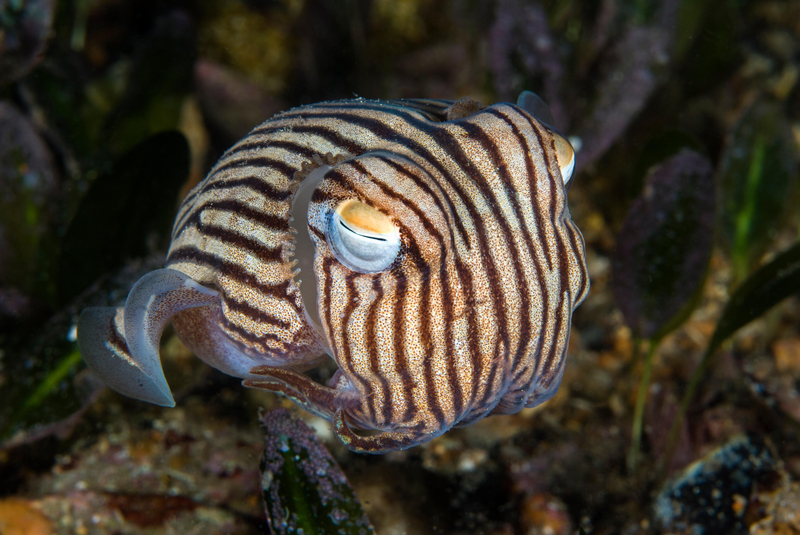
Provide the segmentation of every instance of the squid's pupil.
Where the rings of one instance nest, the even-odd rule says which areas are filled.
[[[360,233],[346,225],[344,221],[340,219],[340,225],[349,231],[362,237],[368,239],[385,242],[387,241],[386,239],[374,236],[365,235]]]

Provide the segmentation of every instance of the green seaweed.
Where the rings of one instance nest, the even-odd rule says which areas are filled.
[[[796,214],[795,205],[791,200],[797,196],[798,157],[782,104],[766,101],[758,101],[743,115],[732,134],[722,158],[719,179],[718,228],[722,243],[732,262],[734,287],[748,275],[760,262],[762,256],[768,249],[778,231],[786,225],[787,218]]]
[[[665,452],[661,461],[661,472],[663,473],[676,444],[681,424],[691,402],[708,369],[712,366],[713,356],[723,343],[743,326],[760,317],[773,307],[791,296],[800,294],[800,241],[796,244],[779,254],[771,261],[754,272],[730,297],[718,321],[713,334],[693,374],[682,398],[678,414],[673,422],[666,444]]]
[[[63,237],[58,270],[55,277],[62,306],[70,302],[100,277],[118,270],[128,259],[140,257],[148,252],[148,240],[155,236],[156,243],[165,241],[176,206],[179,189],[188,177],[189,155],[188,146],[183,136],[176,132],[161,132],[140,144],[117,161],[110,172],[98,177],[84,196],[77,213]],[[55,423],[65,419],[84,407],[94,389],[75,382],[78,374],[84,367],[74,342],[66,338],[73,322],[74,308],[67,308],[42,327],[28,327],[24,332],[3,336],[0,366],[5,377],[16,378],[3,386],[3,402],[0,407],[0,440],[8,439],[13,433]]]
[[[54,241],[50,233],[50,227],[56,216],[53,209],[53,199],[57,191],[58,175],[45,141],[37,132],[33,123],[29,120],[14,106],[0,102],[0,286],[9,285],[28,295],[44,300],[52,296],[52,287],[45,268],[54,249]]]
[[[739,329],[755,319],[761,316],[771,308],[790,296],[800,293],[800,241],[780,254],[771,261],[759,269],[742,284],[729,299],[709,343],[710,352],[716,350],[722,343]]]
[[[0,406],[0,443],[19,433],[29,435],[46,426],[65,420],[85,406],[92,396],[92,385],[83,381],[77,380],[79,372],[85,368],[75,343],[68,340],[67,335],[70,328],[70,316],[61,316],[33,332],[31,338],[15,344],[5,343],[0,356],[0,364],[6,377],[15,378],[2,386],[2,402]]]
[[[638,196],[641,192],[649,172],[654,168],[671,157],[679,153],[683,150],[691,150],[707,156],[705,149],[701,141],[689,132],[681,129],[670,128],[648,139],[644,146],[636,156],[631,177],[627,180],[627,195],[631,200]]]
[[[682,323],[690,311],[686,307],[703,283],[711,250],[713,230],[714,196],[710,162],[695,152],[683,151],[664,162],[649,175],[643,192],[630,209],[619,235],[613,261],[613,292],[627,322],[637,336],[653,340],[659,339]]]
[[[12,417],[11,422],[11,426],[23,420],[34,409],[40,407],[44,400],[48,397],[56,393],[60,383],[67,378],[70,373],[79,366],[82,362],[81,354],[76,347],[73,351],[66,356],[53,368],[49,372],[24,401]]]
[[[613,257],[613,274],[612,291],[626,321],[636,336],[648,339],[649,346],[639,387],[634,417],[631,448],[627,464],[631,472],[636,466],[639,454],[646,395],[652,369],[652,360],[661,339],[684,322],[697,305],[706,277],[711,251],[713,231],[714,193],[711,164],[696,152],[685,150],[666,160],[649,174],[642,193],[630,209],[617,239],[617,248]]]
[[[374,533],[361,505],[338,465],[324,446],[319,442],[311,429],[284,409],[277,409],[263,416],[266,446],[261,463],[262,481],[262,492],[271,532],[277,534],[293,534],[318,535],[329,534],[352,535],[366,535]]]

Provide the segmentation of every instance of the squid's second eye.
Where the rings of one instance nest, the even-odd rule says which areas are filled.
[[[574,171],[575,159],[575,152],[572,146],[565,136],[564,136],[554,128],[554,119],[549,107],[539,96],[532,92],[526,90],[521,93],[516,104],[525,110],[546,126],[553,136],[559,165],[562,176],[563,182],[569,189],[569,182]]]
[[[383,271],[394,262],[399,252],[401,244],[399,230],[389,217],[368,205],[355,200],[341,202],[332,215],[327,234],[328,241],[338,259],[348,267],[356,271],[369,273]]]
[[[554,138],[555,145],[558,162],[562,176],[563,182],[566,186],[571,178],[574,171],[575,161],[575,153],[573,148],[569,141],[563,136],[555,131],[553,131],[552,134]]]

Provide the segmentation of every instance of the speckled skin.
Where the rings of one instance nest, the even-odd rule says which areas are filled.
[[[589,287],[582,236],[569,217],[553,132],[523,109],[507,103],[482,108],[472,101],[369,101],[358,99],[295,108],[266,122],[229,150],[183,203],[174,228],[166,272],[177,272],[219,295],[216,303],[169,308],[178,336],[204,360],[226,372],[246,379],[244,384],[278,392],[333,422],[336,435],[352,450],[377,453],[410,447],[490,414],[508,414],[539,404],[554,394],[562,376],[572,312],[585,296]],[[342,263],[331,245],[330,226],[337,205],[354,199],[373,208],[399,228],[402,246],[392,264],[380,272],[361,272]],[[296,191],[318,169],[307,213],[307,227],[291,219]],[[339,368],[328,387],[315,383],[301,372],[325,359],[328,352]],[[300,289],[295,260],[311,262],[311,250],[295,249],[303,232],[311,236],[315,281],[307,280]],[[358,436],[350,427],[380,430],[378,435]]]

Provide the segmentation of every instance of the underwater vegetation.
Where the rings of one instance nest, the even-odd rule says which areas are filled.
[[[682,1],[460,0],[328,0],[212,1],[0,0],[0,532],[79,533],[488,533],[788,533],[800,531],[796,502],[800,491],[800,256],[798,160],[800,137],[800,8],[796,2],[769,0]],[[85,368],[76,331],[81,310],[122,308],[135,283],[150,273],[178,268],[172,227],[177,215],[210,234],[210,224],[182,202],[230,146],[279,112],[328,101],[424,99],[436,109],[403,112],[434,114],[463,97],[509,109],[525,89],[535,91],[549,105],[548,133],[563,133],[576,152],[565,212],[583,234],[590,291],[572,317],[559,391],[542,405],[484,418],[436,437],[458,419],[445,410],[446,425],[426,429],[417,446],[373,457],[350,452],[335,436],[347,427],[390,429],[354,412],[334,428],[335,405],[309,403],[287,385],[298,378],[269,365],[264,374],[291,379],[278,383],[247,378],[315,408],[316,415],[202,364],[180,321],[167,328],[156,347],[176,408],[162,408],[117,396]],[[351,223],[367,212],[333,202],[344,198],[327,175],[330,199],[313,205]],[[395,259],[394,220],[356,235],[383,238],[388,252],[377,260]],[[344,361],[301,370],[312,384],[328,385]],[[473,224],[465,217],[450,220],[456,239],[467,235]],[[495,245],[517,237],[493,221]],[[330,246],[323,227],[322,245],[332,259],[349,245]],[[579,291],[575,291],[559,328],[566,329]],[[350,177],[346,160],[322,161]],[[513,300],[494,308],[518,318]],[[312,341],[345,340],[309,332]],[[436,390],[419,386],[417,403]],[[390,164],[366,159],[367,170]],[[526,265],[498,261],[498,270]],[[380,440],[356,430],[370,445]]]

